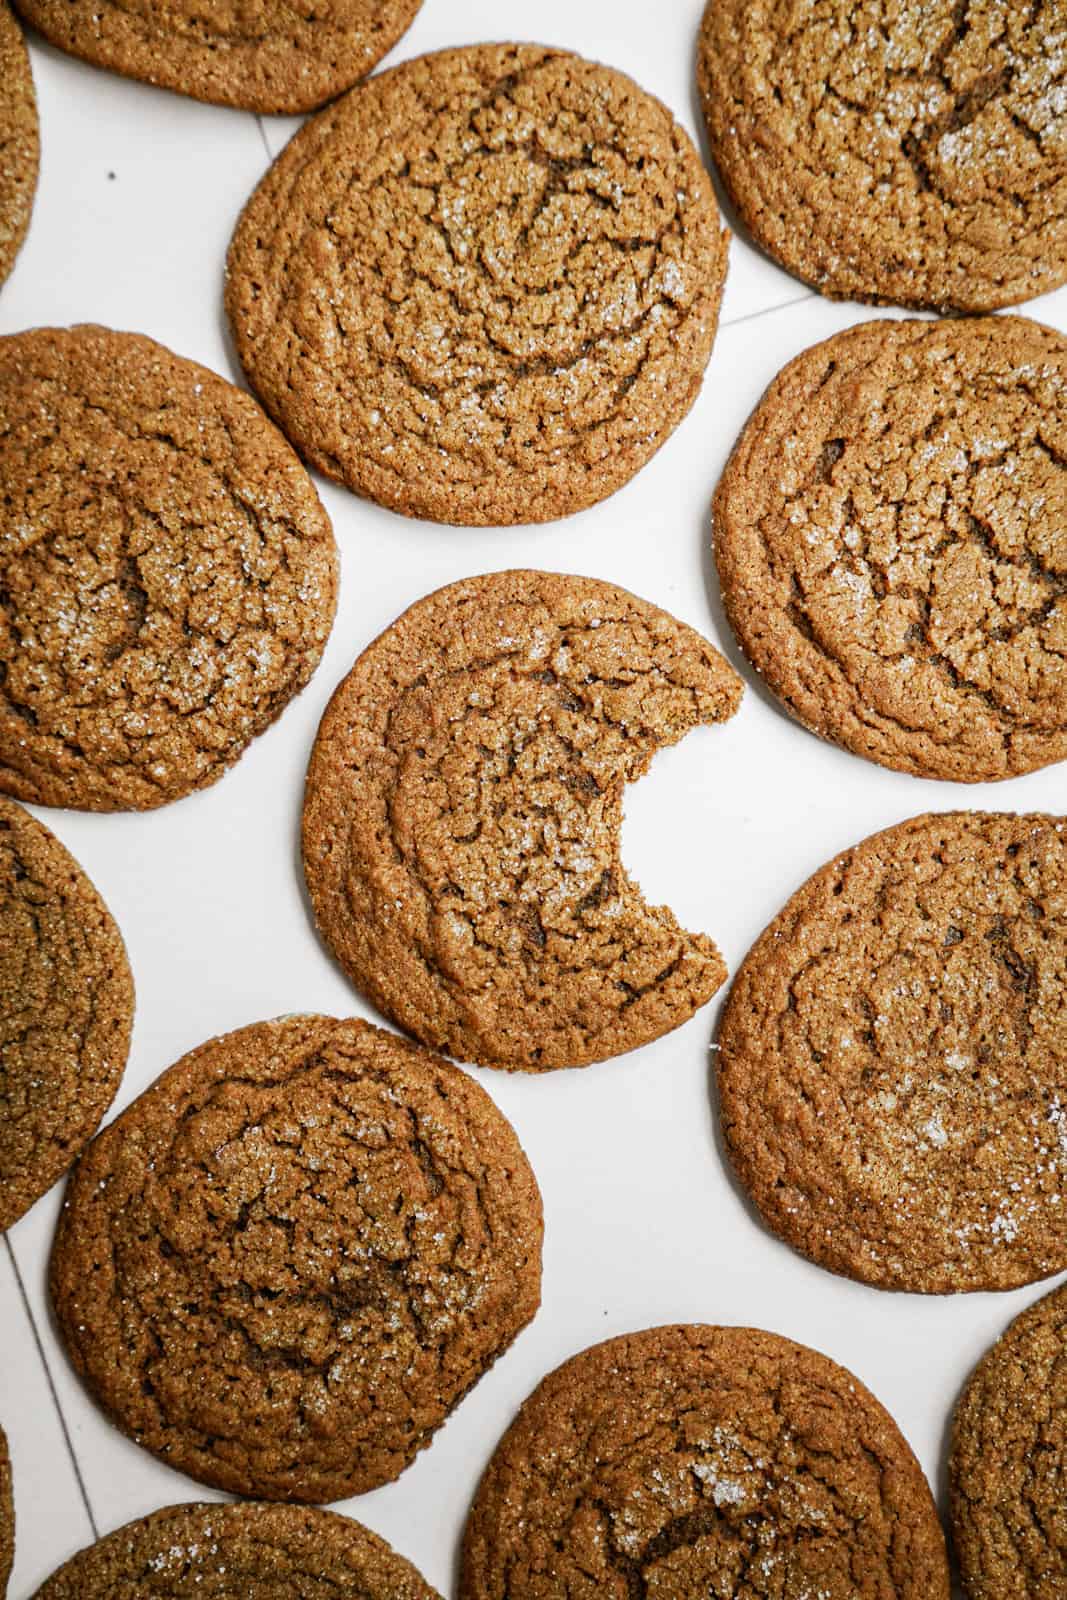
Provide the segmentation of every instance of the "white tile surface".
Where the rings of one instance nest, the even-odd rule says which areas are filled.
[[[322,667],[307,691],[216,788],[149,816],[46,815],[107,898],[127,937],[139,998],[132,1054],[116,1109],[125,1105],[186,1048],[229,1027],[294,1009],[370,1015],[319,946],[308,922],[297,863],[296,830],[303,766],[325,700],[360,648],[420,593],[466,574],[523,564],[608,577],[666,606],[716,640],[745,677],[749,690],[737,719],[663,754],[629,799],[623,851],[651,899],[669,901],[688,924],[712,932],[734,971],[752,939],[806,875],[834,852],[877,828],[929,808],[1064,809],[1062,767],[997,786],[963,789],[888,773],[819,743],[786,718],[764,694],[726,632],[708,555],[708,500],[736,432],[778,367],[805,346],[872,313],[823,301],[735,238],[722,327],[703,392],[687,422],[641,475],[605,505],[549,528],[461,532],[408,522],[323,485],[343,556],[339,618]],[[395,1542],[447,1594],[466,1506],[482,1466],[517,1404],[548,1368],[584,1345],[618,1331],[681,1318],[757,1324],[803,1339],[851,1366],[892,1410],[934,1483],[940,1485],[947,1415],[969,1367],[1018,1310],[1042,1292],[932,1299],[887,1295],[825,1275],[771,1239],[747,1210],[723,1166],[709,1094],[709,1051],[718,1003],[671,1036],[623,1060],[539,1079],[477,1073],[518,1129],[544,1190],[547,1222],[544,1307],[534,1324],[458,1410],[432,1447],[396,1484],[343,1506]],[[144,331],[236,378],[221,318],[221,265],[232,224],[250,189],[297,123],[213,109],[91,70],[33,41],[44,138],[44,171],[30,238],[0,298],[0,330],[91,319]],[[696,133],[692,62],[700,0],[671,0],[654,14],[636,0],[541,0],[532,26],[528,0],[430,0],[392,59],[475,39],[537,36],[617,64],[665,99]],[[42,1362],[9,1263],[0,1253],[0,1416],[13,1436],[20,1522],[13,1600],[25,1600],[48,1570],[88,1537],[88,1521]],[[94,1408],[68,1366],[49,1320],[43,1280],[59,1189],[11,1231],[10,1240],[94,1518],[103,1531],[169,1501],[210,1496],[127,1442]],[[1067,290],[1029,309],[1067,330]]]

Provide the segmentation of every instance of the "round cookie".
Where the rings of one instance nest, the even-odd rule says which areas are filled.
[[[886,1411],[850,1373],[814,1351],[767,1332],[741,1328],[675,1325],[620,1337],[581,1352],[550,1374],[526,1401],[489,1463],[475,1497],[464,1537],[459,1600],[634,1600],[704,1600],[716,1596],[753,1600],[884,1600],[949,1600],[944,1541],[928,1486],[909,1447]]]
[[[236,229],[229,253],[226,301],[237,350],[253,388],[299,450],[322,472],[394,511],[442,522],[478,525],[544,521],[577,512],[619,489],[646,463],[692,407],[710,354],[726,268],[727,245],[709,180],[688,137],[666,108],[618,72],[561,51],[526,45],[479,45],[418,58],[370,80],[301,129],[256,189]]]
[[[36,98],[28,52],[19,27],[5,0],[0,0],[0,284],[9,275],[29,225],[37,182],[39,159],[39,131]]]
[[[859,15],[850,0],[708,0],[700,38],[698,76],[712,152],[732,201],[757,242],[784,267],[828,296],[940,310],[986,311],[1041,295],[1067,279],[1067,29],[1062,4],[969,5],[958,0],[922,0],[921,4],[874,0]]]
[[[1062,1286],[1019,1315],[975,1369],[962,1395],[955,1415],[949,1468],[952,1530],[964,1587],[970,1600],[1059,1600],[1067,1591],[1067,1527],[1064,1520],[1064,1478],[1067,1467],[1067,1292]]]
[[[949,812],[919,817],[874,835],[830,862],[796,892],[749,952],[728,997],[719,1034],[718,1079],[724,1137],[737,1174],[771,1230],[821,1266],[879,1287],[930,1293],[1010,1289],[1067,1267],[1067,1238],[1061,1201],[1067,1165],[1067,1057],[1063,1048],[1067,995],[1067,822],[1048,816]]]
[[[856,326],[804,352],[776,377],[738,441],[715,496],[715,553],[728,617],[747,655],[794,716],[815,733],[869,759],[917,775],[967,782],[1011,778],[1067,756],[1067,338],[1022,317],[968,321],[882,321]]]
[[[534,1071],[601,1060],[649,1041],[686,1021],[722,985],[726,969],[711,939],[682,930],[667,908],[647,906],[621,863],[619,840],[624,785],[643,774],[657,748],[674,743],[699,724],[726,720],[740,703],[741,683],[716,650],[691,629],[634,595],[597,580],[514,570],[463,580],[421,599],[368,648],[338,687],[322,720],[308,770],[303,825],[304,870],[319,931],[351,979],[380,1009],[425,1043],[478,1064]]]
[[[324,649],[336,603],[336,553],[329,521],[299,460],[250,398],[217,376],[140,336],[86,326],[67,330],[37,330],[0,339],[0,476],[5,492],[5,539],[0,558],[0,788],[26,801],[95,810],[150,809],[214,782],[307,682]]]
[[[37,1590],[34,1600],[217,1600],[441,1600],[416,1570],[377,1535],[353,1520],[325,1511],[301,1507],[248,1503],[240,1504],[186,1504],[170,1506],[123,1527],[75,1555]]]
[[[0,1598],[5,1595],[13,1564],[15,1540],[15,1521],[12,1488],[11,1464],[6,1436],[0,1426]]]
[[[69,1167],[95,1131],[118,1089],[128,1054],[134,1009],[134,987],[121,934],[98,892],[57,838],[19,805],[0,796],[0,1232],[12,1226]]]
[[[115,0],[14,0],[20,13],[58,48],[95,65],[205,101],[261,113],[300,113],[322,106],[371,70],[410,26],[422,0],[330,0],[317,8],[298,8],[279,0],[199,0],[181,0],[163,7],[151,0],[119,5]]]
[[[300,1015],[245,1028],[196,1048],[169,1070],[91,1145],[72,1178],[52,1253],[50,1290],[72,1362],[114,1423],[170,1465],[220,1489],[271,1500],[328,1501],[367,1491],[400,1475],[460,1400],[533,1316],[539,1303],[542,1214],[538,1188],[514,1132],[480,1087],[448,1062],[366,1023]]]

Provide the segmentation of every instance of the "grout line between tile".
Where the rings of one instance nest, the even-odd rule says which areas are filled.
[[[732,327],[753,320],[816,298],[815,291],[808,291],[789,300],[770,306],[721,321],[719,325],[721,329]]]
[[[5,1235],[4,1241],[15,1277],[21,1301],[32,1331],[34,1340],[56,1411],[94,1539],[99,1540],[100,1533],[93,1511],[85,1482],[66,1421],[60,1405],[59,1398],[14,1251],[9,1238]]]

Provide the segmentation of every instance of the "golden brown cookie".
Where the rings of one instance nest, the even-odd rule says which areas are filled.
[[[11,1466],[6,1436],[0,1426],[0,1598],[5,1595],[8,1581],[13,1564],[15,1537],[15,1522],[12,1489]]]
[[[19,27],[5,0],[0,0],[0,284],[8,276],[29,225],[37,181],[39,161],[39,133],[36,97],[28,52]]]
[[[1062,1286],[1019,1315],[975,1369],[957,1406],[950,1458],[951,1514],[953,1537],[968,1600],[1061,1600],[1067,1592],[1067,1504],[1063,1487],[1067,1470],[1067,1290]]]
[[[297,7],[280,0],[179,0],[164,7],[152,0],[15,0],[18,11],[58,48],[95,65],[205,101],[263,113],[304,112],[324,104],[369,72],[410,26],[422,0],[329,0],[320,7]]]
[[[479,45],[418,58],[369,81],[306,125],[278,158],[246,207],[230,247],[226,301],[238,352],[253,388],[299,450],[325,474],[394,511],[443,522],[482,525],[544,521],[588,507],[627,483],[685,416],[696,397],[712,347],[728,253],[710,182],[687,135],[666,108],[618,72],[566,53],[533,46]]]
[[[73,1175],[52,1254],[51,1289],[59,1325],[75,1366],[114,1423],[172,1466],[222,1490],[274,1500],[329,1501],[368,1490],[398,1477],[475,1382],[533,1316],[539,1304],[542,1218],[539,1190],[513,1130],[478,1084],[440,1057],[362,1022],[300,1015],[245,1028],[199,1047],[171,1068],[91,1145]]]
[[[527,1400],[490,1461],[475,1497],[463,1543],[460,1600],[725,1600],[948,1600],[949,1586],[943,1535],[922,1471],[892,1419],[857,1379],[826,1357],[774,1334],[743,1328],[674,1326],[623,1336],[585,1350],[551,1373]]]
[[[919,817],[877,834],[831,861],[798,890],[750,951],[728,997],[719,1035],[718,1075],[724,1136],[736,1170],[769,1227],[823,1267],[881,1287],[933,1293],[1013,1288],[1067,1267],[1063,1190],[1067,1166],[1067,821],[1039,815],[949,813]]]
[[[213,783],[307,682],[323,651],[336,604],[336,552],[329,521],[299,460],[250,398],[211,372],[140,336],[87,326],[66,330],[41,329],[0,339],[0,477],[4,490],[4,537],[0,555],[0,788],[26,801],[96,810],[150,809]]]
[[[172,1505],[121,1528],[75,1555],[38,1590],[33,1600],[213,1600],[441,1600],[417,1571],[382,1539],[354,1520],[312,1508],[261,1504],[192,1504]]]
[[[134,987],[121,934],[96,889],[56,837],[18,804],[0,797],[0,1232],[12,1226],[69,1167],[93,1135],[118,1089],[128,1054],[134,1007]]]
[[[1022,317],[999,317],[970,321],[878,321],[851,328],[799,355],[773,382],[736,445],[715,497],[715,553],[728,617],[747,655],[794,716],[814,732],[882,765],[928,777],[978,782],[1016,776],[1067,756],[1067,338]]]
[[[1067,279],[1067,17],[1061,0],[970,4],[965,0],[871,0],[860,9],[846,0],[708,0],[700,39],[698,74],[712,151],[733,203],[758,243],[788,270],[829,296],[944,310],[989,310],[1040,295]]]
[[[619,842],[624,785],[644,774],[657,748],[674,743],[699,724],[726,720],[740,703],[741,683],[716,650],[691,629],[634,595],[597,580],[514,570],[463,580],[418,601],[365,651],[329,702],[312,754],[305,796],[303,847],[308,887],[320,932],[352,980],[383,1011],[425,1043],[479,1064],[534,1071],[601,1060],[649,1041],[686,1021],[722,985],[726,969],[711,939],[681,930],[668,908],[647,906],[620,861]]]

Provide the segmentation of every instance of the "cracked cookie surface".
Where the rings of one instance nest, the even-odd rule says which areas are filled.
[[[1067,1528],[1064,1521],[1064,1476],[1067,1469],[1067,1292],[1062,1286],[1019,1315],[976,1368],[962,1394],[955,1415],[949,1467],[952,1532],[968,1600],[1058,1600],[1067,1590]]]
[[[37,182],[39,161],[39,132],[36,96],[28,52],[19,27],[5,0],[0,0],[0,170],[0,284],[9,275],[29,225]]]
[[[336,605],[336,552],[329,522],[302,464],[253,401],[220,377],[141,336],[87,326],[37,330],[0,339],[0,475],[6,502],[0,549],[0,788],[26,801],[96,810],[149,809],[214,782],[308,681],[324,649]]]
[[[712,940],[682,930],[668,909],[648,907],[620,862],[619,841],[624,785],[644,774],[656,749],[676,742],[697,725],[726,720],[738,707],[742,685],[718,652],[696,632],[634,595],[597,580],[514,570],[465,580],[418,601],[367,649],[335,692],[319,729],[308,772],[303,825],[304,870],[319,930],[350,978],[380,1009],[425,1043],[476,1063],[533,1071],[598,1061],[648,1042],[687,1020],[719,988],[727,973]]]
[[[925,1478],[893,1420],[856,1378],[824,1356],[772,1334],[744,1328],[674,1326],[623,1336],[583,1351],[550,1374],[526,1402],[489,1463],[475,1497],[464,1537],[460,1600],[705,1600],[795,1600],[816,1595],[828,1600],[948,1600],[949,1586],[943,1536]]]
[[[1040,815],[949,813],[918,817],[871,837],[823,867],[795,894],[750,951],[728,997],[719,1034],[718,1076],[723,1132],[738,1176],[771,1230],[822,1266],[880,1287],[933,1293],[1014,1288],[1067,1267],[1067,1238],[1062,1205],[1067,1148],[1067,822]]]
[[[0,1426],[0,1597],[5,1595],[8,1581],[13,1564],[15,1536],[15,1525],[13,1501],[11,1465],[6,1436]]]
[[[205,101],[262,113],[295,113],[311,110],[330,100],[370,71],[411,25],[422,0],[329,0],[301,8],[279,0],[172,0],[165,8],[151,0],[16,0],[17,10],[56,47],[95,65]]]
[[[73,1363],[112,1421],[168,1464],[220,1489],[271,1500],[328,1501],[367,1491],[400,1475],[464,1395],[534,1315],[540,1296],[542,1217],[538,1187],[514,1132],[479,1086],[447,1061],[366,1023],[305,1015],[252,1026],[202,1045],[171,1068],[91,1145],[73,1175],[53,1248],[50,1285],[57,1318]]]
[[[728,618],[747,656],[797,719],[817,734],[885,766],[927,777],[978,782],[1016,776],[1067,756],[1067,339],[1025,318],[1007,316],[970,321],[864,323],[800,354],[772,383],[735,447],[714,499],[715,553]]]
[[[134,989],[122,937],[104,902],[77,863],[50,831],[14,802],[0,797],[0,1232],[13,1225],[68,1168],[92,1136],[118,1089],[128,1054],[134,1008]]]
[[[277,160],[245,209],[230,247],[226,301],[239,356],[252,385],[295,445],[319,470],[394,511],[443,522],[479,525],[539,521],[568,515],[611,494],[639,470],[687,413],[699,389],[714,335],[728,252],[709,180],[687,135],[667,109],[618,72],[565,53],[533,46],[485,45],[421,57],[370,80],[304,127]]]
[[[843,0],[709,0],[700,37],[698,75],[712,152],[732,200],[757,242],[789,271],[829,296],[940,310],[990,310],[1041,295],[1067,279],[1067,14],[1061,0],[1006,4],[961,0],[872,0],[860,7]]]
[[[74,1556],[37,1591],[34,1600],[441,1600],[414,1568],[379,1537],[355,1521],[329,1512],[303,1507],[260,1504],[189,1504],[167,1507],[119,1529]]]

